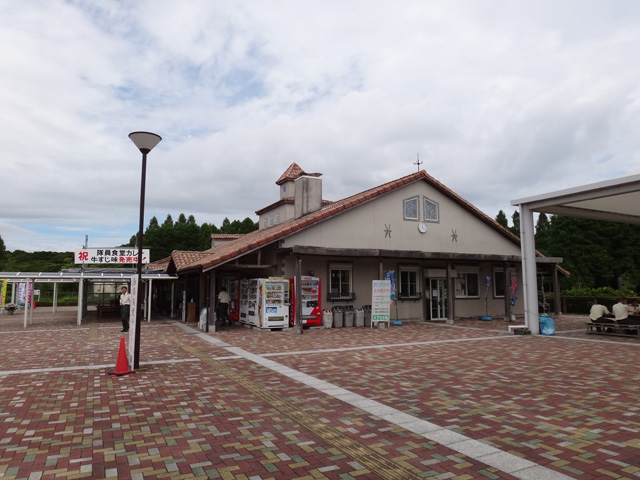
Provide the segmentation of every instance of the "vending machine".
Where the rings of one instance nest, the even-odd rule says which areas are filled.
[[[301,295],[302,308],[301,313],[303,326],[322,326],[321,301],[321,282],[319,278],[310,276],[301,276]],[[296,321],[297,304],[296,291],[296,277],[290,279],[291,299],[291,305],[290,320],[291,326],[295,325]]]
[[[249,319],[257,315],[257,279],[250,280],[244,279],[240,281],[240,295],[239,318],[240,323],[250,324],[251,323]]]
[[[260,328],[268,329],[275,328],[283,328],[289,326],[289,306],[288,302],[289,292],[289,282],[282,278],[272,278],[265,279],[256,279],[248,280],[246,291],[246,308],[244,304],[245,293],[241,293],[241,298],[240,321],[247,324]]]
[[[227,291],[229,295],[229,307],[228,315],[231,321],[239,321],[240,290],[240,281],[234,278],[229,278],[226,283]],[[225,283],[223,280],[223,284]]]

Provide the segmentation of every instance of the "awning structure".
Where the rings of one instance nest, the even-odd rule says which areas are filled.
[[[573,216],[601,220],[640,224],[640,173],[609,180],[511,201],[511,205],[519,206],[522,260],[523,268],[523,284],[525,315],[525,322],[532,334],[539,334],[536,267],[535,262],[535,246],[533,212]]]
[[[100,280],[106,283],[111,282],[130,279],[131,277],[136,275],[136,271],[129,271],[117,273],[113,272],[104,272],[86,270],[78,272],[0,272],[0,278],[6,279],[11,283],[20,283],[28,280],[38,282],[78,282],[82,280]],[[175,275],[171,275],[163,273],[144,273],[143,271],[142,276],[143,280],[155,279],[162,280],[171,280],[179,278]]]
[[[128,282],[137,274],[135,269],[110,269],[90,268],[88,269],[71,269],[59,272],[0,272],[0,278],[5,279],[10,283],[25,283],[29,284],[42,283],[54,283],[54,313],[56,308],[57,283],[79,283],[77,324],[81,325],[84,308],[83,303],[83,290],[85,282],[98,283],[105,283]],[[142,272],[142,279],[150,284],[155,280],[176,280],[178,276],[164,273],[148,272]],[[32,311],[31,305],[26,301],[24,313],[24,326],[27,327],[29,318]],[[144,300],[149,306],[149,297],[152,288],[147,288],[147,296]],[[150,321],[150,307],[147,312]]]

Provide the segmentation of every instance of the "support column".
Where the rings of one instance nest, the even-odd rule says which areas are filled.
[[[29,304],[29,295],[30,279],[26,279],[26,284],[24,302],[24,328],[27,328],[28,324]]]
[[[83,314],[84,302],[83,304],[84,294],[84,281],[82,278],[79,280],[78,299],[77,325],[80,326],[81,324]]]
[[[147,315],[147,322],[151,322],[151,308],[152,286],[152,279],[149,279],[147,283],[146,296],[146,308],[145,312]]]
[[[170,303],[170,318],[175,318],[175,280],[172,280],[171,284]]]
[[[451,263],[447,261],[446,270],[446,296],[447,318],[447,324],[453,324],[455,317],[455,307],[454,296],[455,290],[454,279],[451,275],[451,269],[452,271]]]
[[[523,293],[524,303],[525,323],[532,335],[539,335],[539,330],[538,306],[537,287],[537,277],[535,257],[535,245],[533,213],[529,208],[524,205],[520,205],[520,226],[523,280]]]
[[[511,319],[511,301],[509,293],[510,293],[510,285],[509,264],[505,263],[503,267],[504,283],[505,287],[504,296],[504,310],[505,308],[504,321],[509,323]]]
[[[209,301],[208,310],[207,327],[207,331],[209,331],[209,325],[213,326],[210,330],[215,333],[216,331],[216,316],[215,312],[216,302],[216,288],[215,273],[215,269],[210,271],[209,276],[210,280],[209,285]]]
[[[557,319],[561,313],[561,293],[559,285],[558,270],[557,265],[553,265],[553,280],[554,302],[554,318]]]
[[[53,294],[53,298],[52,309],[53,313],[56,313],[57,309],[57,302],[58,288],[58,284],[56,281],[54,284]]]

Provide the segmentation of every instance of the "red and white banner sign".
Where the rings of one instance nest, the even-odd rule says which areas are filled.
[[[86,248],[75,251],[74,260],[74,264],[127,264],[136,265],[138,261],[138,249],[135,247],[118,247],[114,248]],[[150,263],[150,249],[143,249],[142,263],[146,264]]]

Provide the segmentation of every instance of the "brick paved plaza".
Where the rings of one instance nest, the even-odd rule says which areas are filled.
[[[167,320],[142,324],[141,368],[132,376],[110,377],[117,358],[121,326],[117,318],[96,320],[91,312],[83,326],[77,326],[75,310],[52,314],[50,309],[38,308],[32,325],[24,329],[22,315],[0,315],[0,477],[10,479],[94,478],[99,479],[400,479],[485,479],[508,478],[537,479],[631,479],[640,477],[640,339],[585,335],[584,318],[564,317],[557,321],[557,334],[552,337],[510,336],[504,321],[459,321],[453,326],[418,323],[383,329],[314,329],[297,336],[293,331],[265,332],[235,326],[204,335],[195,325]]]

